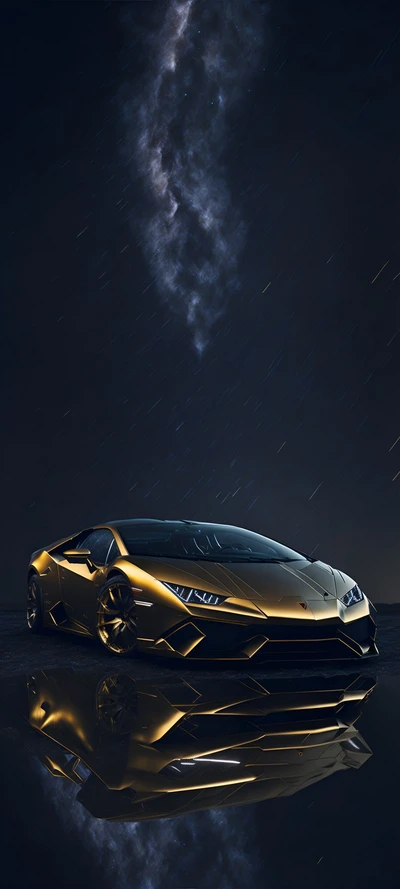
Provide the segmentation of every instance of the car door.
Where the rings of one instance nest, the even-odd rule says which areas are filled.
[[[61,598],[69,618],[92,628],[95,619],[97,598],[99,592],[105,581],[106,569],[108,564],[117,557],[119,551],[114,535],[110,529],[103,528],[92,530],[82,534],[75,545],[76,550],[87,550],[91,553],[87,558],[68,556],[62,552],[59,563],[59,570]],[[69,550],[71,546],[65,546],[65,553]]]
[[[38,572],[43,601],[44,613],[44,620],[46,625],[53,626],[53,622],[48,614],[50,610],[60,599],[59,573],[58,566],[59,559],[57,551],[53,550],[49,552],[45,551],[38,554],[38,557],[33,560],[33,566]]]

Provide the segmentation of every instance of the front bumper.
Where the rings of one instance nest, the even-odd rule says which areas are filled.
[[[379,654],[375,642],[376,626],[371,616],[367,615],[346,623],[338,618],[322,620],[297,620],[281,618],[272,618],[265,622],[242,625],[193,617],[186,619],[150,645],[151,650],[161,654],[193,660],[237,660],[264,663],[278,661],[292,662],[296,661],[357,659]]]

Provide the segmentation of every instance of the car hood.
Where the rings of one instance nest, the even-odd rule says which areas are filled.
[[[136,556],[126,559],[158,580],[185,586],[196,587],[211,592],[223,594],[227,596],[259,602],[277,603],[285,597],[299,597],[309,602],[340,598],[356,583],[353,579],[339,571],[320,561],[311,562],[307,559],[289,562],[274,563],[216,562],[153,558]]]

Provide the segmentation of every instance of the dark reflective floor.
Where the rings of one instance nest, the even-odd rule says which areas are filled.
[[[1,773],[3,814],[2,887],[86,886],[155,889],[237,889],[248,885],[275,889],[321,887],[398,887],[400,879],[397,842],[400,763],[398,752],[400,678],[348,675],[295,677],[191,677],[190,681],[177,674],[148,681],[118,670],[118,665],[112,669],[78,670],[63,668],[33,671],[4,683],[1,690]]]

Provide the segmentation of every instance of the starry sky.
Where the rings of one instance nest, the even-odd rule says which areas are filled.
[[[137,3],[12,3],[4,8],[2,35],[2,234],[1,369],[3,549],[8,555],[0,601],[23,606],[29,553],[55,539],[107,519],[142,516],[218,521],[246,526],[314,555],[353,575],[375,602],[400,601],[397,565],[400,479],[400,266],[399,181],[400,15],[397,4],[388,0],[316,2],[227,0],[224,4],[194,0]]]

